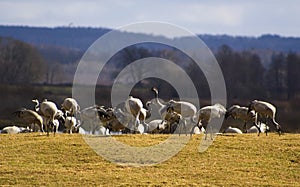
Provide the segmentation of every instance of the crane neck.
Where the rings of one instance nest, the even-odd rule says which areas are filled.
[[[36,104],[35,107],[35,111],[37,111],[38,113],[39,109],[39,101],[37,100],[32,100],[32,102]]]

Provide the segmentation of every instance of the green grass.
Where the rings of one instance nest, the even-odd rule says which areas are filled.
[[[99,156],[86,144],[82,136],[78,134],[59,134],[54,137],[34,133],[32,134],[0,135],[0,185],[60,186],[124,186],[139,185],[146,186],[150,185],[161,186],[187,185],[196,186],[300,186],[300,134],[285,134],[279,137],[276,133],[272,133],[268,136],[262,135],[258,137],[254,134],[218,136],[206,152],[202,153],[197,152],[203,135],[195,135],[178,154],[165,162],[153,166],[139,167],[120,166],[110,162]],[[117,140],[127,144],[138,146],[146,146],[156,144],[166,139],[168,135],[125,135],[116,137]]]

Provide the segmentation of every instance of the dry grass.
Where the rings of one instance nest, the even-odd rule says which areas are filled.
[[[153,166],[141,167],[132,167],[116,165],[105,160],[94,152],[85,142],[81,135],[59,134],[55,137],[36,134],[19,134],[17,135],[0,135],[0,185],[61,186],[124,186],[141,185],[146,186],[150,185],[161,186],[187,185],[196,186],[300,186],[300,134],[285,134],[279,137],[277,134],[263,135],[259,137],[253,134],[218,136],[211,147],[205,153],[199,153],[198,148],[203,135],[194,135],[189,143],[175,156],[165,162]],[[146,146],[155,144],[164,140],[167,135],[127,135],[115,137],[120,141],[138,146]]]

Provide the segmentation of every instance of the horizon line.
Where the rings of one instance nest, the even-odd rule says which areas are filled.
[[[0,27],[20,27],[27,28],[42,29],[40,28],[49,29],[57,29],[61,28],[70,29],[102,29],[111,31],[112,30],[118,30],[116,29],[106,27],[98,26],[79,26],[70,25],[52,26],[48,26],[24,25],[18,25],[14,24],[8,25],[10,24],[4,25],[6,24],[0,24]],[[239,37],[258,38],[269,36],[283,38],[300,38],[300,36],[288,36],[282,35],[275,33],[265,33],[258,35],[246,35],[240,34],[237,35],[225,33],[220,33],[216,34],[210,33],[194,33],[195,35],[200,36],[210,35],[211,36],[220,36]],[[140,33],[143,34],[148,34],[146,33]]]

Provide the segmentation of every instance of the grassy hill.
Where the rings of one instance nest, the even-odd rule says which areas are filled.
[[[82,136],[78,134],[59,134],[54,137],[31,133],[33,134],[0,135],[0,185],[70,186],[110,186],[149,185],[168,186],[181,185],[204,186],[300,186],[300,134],[286,134],[282,136],[272,133],[268,136],[263,135],[258,138],[255,134],[235,135],[224,135],[218,136],[211,147],[205,153],[199,153],[198,148],[203,135],[195,135],[183,149],[175,156],[165,162],[153,166],[141,167],[132,167],[116,165],[105,160],[94,152],[85,142]],[[145,146],[159,143],[169,135],[124,135],[115,137],[119,141],[137,146]]]

